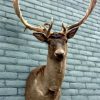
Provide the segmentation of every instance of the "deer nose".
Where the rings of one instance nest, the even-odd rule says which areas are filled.
[[[56,50],[54,54],[55,56],[55,57],[59,58],[63,58],[65,54],[64,50],[60,49]]]

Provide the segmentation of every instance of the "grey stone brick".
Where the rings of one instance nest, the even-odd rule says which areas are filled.
[[[48,50],[42,49],[38,50],[40,51],[40,54],[45,55],[49,54],[48,53]]]
[[[77,77],[76,80],[78,82],[84,82],[89,83],[87,82],[92,82],[92,78],[90,77]]]
[[[0,24],[0,28],[4,28],[5,26],[5,24],[1,22]]]
[[[50,21],[50,19],[43,16],[43,17],[39,15],[38,17],[38,15],[36,16],[37,20],[39,20],[45,22],[47,22],[49,19]]]
[[[42,16],[43,16],[43,12],[42,12],[39,10],[30,8],[26,8],[26,11],[31,12],[29,13],[34,14],[32,15],[34,16],[30,15],[35,18],[37,16],[35,14]]]
[[[81,95],[85,94],[83,95],[94,95],[95,93],[95,91],[91,89],[81,89],[80,91],[79,89],[79,94]]]
[[[26,46],[19,46],[19,50],[23,52],[29,53],[33,53],[31,54],[35,53],[39,53],[39,48],[37,48]]]
[[[0,88],[0,96],[6,96],[17,95],[17,88]]]
[[[62,88],[65,89],[70,87],[68,82],[65,82],[65,80],[62,84]]]
[[[9,7],[12,7],[11,2],[12,1],[7,1],[5,0],[3,4],[4,4]]]
[[[43,3],[43,5],[46,9],[47,8],[54,10],[57,10],[58,8],[57,7],[50,4]]]
[[[64,17],[65,19],[66,15],[66,14],[56,11],[52,10],[52,14],[56,15],[57,16]]]
[[[82,71],[88,71],[90,68],[87,66],[80,65],[76,65],[75,68],[75,70]]]
[[[89,51],[85,51],[81,50],[79,53],[79,54],[88,56],[92,56],[93,54],[93,53]]]
[[[100,53],[94,52],[93,55],[95,57],[100,57]]]
[[[9,57],[13,57],[18,58],[16,57],[21,58],[28,58],[28,54],[23,52],[15,51],[7,51],[6,50],[5,55]]]
[[[24,80],[22,79],[26,80],[29,74],[30,73],[24,73],[26,72],[22,73],[18,73],[18,79]]]
[[[26,6],[24,7],[29,7],[34,8],[34,4],[33,3],[21,1],[20,4]]]
[[[67,95],[78,95],[78,90],[76,89],[64,89],[63,88],[62,95],[66,96]]]
[[[39,65],[46,65],[48,63],[45,61],[39,61]]]
[[[74,76],[78,76],[82,77],[83,76],[83,72],[81,71],[70,71],[69,70],[68,75]]]
[[[0,49],[11,50],[18,50],[18,45],[11,44],[7,43],[0,43]]]
[[[0,72],[3,72],[5,69],[5,65],[0,64]]]
[[[14,12],[12,8],[7,6],[1,5],[0,6],[1,6],[1,10],[6,12],[13,13]]]
[[[89,89],[100,89],[100,88],[99,84],[95,83],[86,83],[86,87]]]
[[[6,22],[6,23],[14,25],[17,25],[19,23],[16,21],[11,19],[7,19]]]
[[[22,27],[18,27],[10,24],[6,24],[5,27],[7,30],[15,31],[20,30],[22,30]]]
[[[0,16],[5,16],[5,12],[4,11],[0,11]]]
[[[37,60],[40,61],[46,61],[47,57],[48,56],[43,55],[33,54],[34,55],[30,54],[29,57],[30,58],[37,61]]]
[[[0,36],[0,42],[5,42],[5,36]]]
[[[72,96],[61,96],[61,100],[72,100],[71,97]]]
[[[98,83],[100,83],[100,79],[99,78],[96,78],[92,79],[92,82],[100,84]],[[99,75],[98,74],[98,76],[99,76]]]
[[[8,96],[3,99],[5,100],[25,100],[24,96]]]
[[[0,72],[0,79],[17,79],[17,73],[11,72]]]
[[[4,50],[0,50],[0,54],[1,56],[4,55]]]
[[[4,97],[0,97],[0,100],[4,100]]]
[[[0,88],[4,87],[5,85],[5,81],[4,80],[0,80]]]
[[[38,66],[38,61],[33,60],[29,59],[18,59],[18,64],[23,65],[24,65],[27,66],[25,65],[32,66]]]
[[[30,46],[34,46],[32,47],[37,48],[46,49],[47,47],[48,46],[44,43],[37,42],[33,41],[29,41],[28,44]]]
[[[100,68],[91,67],[90,70],[91,71],[100,73],[98,72],[100,72]]]
[[[72,96],[72,100],[88,100],[88,97],[87,96],[83,96],[79,95],[77,96]]]
[[[89,58],[87,56],[76,54],[78,55],[74,55],[73,58],[81,60],[87,60]]]
[[[0,34],[1,36],[12,37],[18,37],[18,34],[14,32],[6,30],[0,29]]]
[[[89,77],[95,77],[93,78],[97,77],[97,73],[93,72],[84,72],[84,76]]]
[[[77,82],[76,77],[70,76],[65,76],[64,79],[66,82],[76,82],[76,80]]]
[[[3,4],[5,2],[2,0],[0,2],[0,4]]]
[[[95,67],[95,62],[87,60],[87,65],[91,67]]]
[[[100,89],[96,89],[95,91],[94,89],[94,94],[96,95],[100,95]]]
[[[43,0],[42,2],[35,0],[33,1],[28,1],[29,3],[38,5],[42,5]]]
[[[23,88],[19,88],[18,91],[19,96],[20,95],[24,95],[25,93],[25,89]]]
[[[44,11],[46,13],[51,13],[51,10],[44,7],[43,7],[36,5],[35,4],[35,9],[37,9],[41,11]]]
[[[81,89],[86,88],[85,83],[70,83],[70,88],[79,89]]]
[[[6,37],[5,40],[7,42],[13,44],[21,44],[19,45],[23,44],[21,45],[27,45],[27,40],[15,38],[10,37]]]
[[[15,65],[6,65],[6,70],[9,72],[29,72],[29,67],[27,66]]]
[[[89,100],[99,100],[100,98],[100,96],[93,95],[95,96],[88,96]]]
[[[18,21],[19,20],[17,16],[16,16],[14,12],[14,14],[10,13],[7,13],[6,11],[6,17],[10,19],[12,19]]]
[[[98,61],[96,64],[97,67],[100,67],[100,63]]]
[[[6,57],[0,57],[0,63],[2,64],[6,64],[11,63],[12,64],[16,64],[17,61],[16,58]]]
[[[21,80],[6,80],[6,86],[11,87],[13,87],[16,88],[14,87],[19,88],[25,87],[25,81]]]
[[[77,45],[73,45],[73,49],[74,48],[81,50],[86,50],[86,47],[83,45],[75,44]]]
[[[81,60],[72,59],[68,59],[68,64],[74,64],[78,65],[79,64],[80,65],[81,64]]]
[[[50,13],[44,13],[44,15],[43,13],[44,17],[51,19],[52,14]],[[55,20],[59,20],[61,18],[59,16],[53,15]]]
[[[26,34],[20,33],[18,34],[19,38],[26,40],[31,40],[29,41],[33,40],[31,41],[35,40],[36,41],[32,35],[33,34],[29,35],[31,34]]]

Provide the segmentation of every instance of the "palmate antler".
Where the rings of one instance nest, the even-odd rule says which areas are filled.
[[[24,25],[25,25],[26,28],[34,31],[37,32],[45,33],[48,38],[49,36],[51,32],[50,32],[52,28],[53,22],[53,20],[51,20],[51,23],[45,23],[44,26],[47,25],[50,27],[47,29],[44,27],[36,27],[30,24],[23,18],[19,5],[19,0],[13,0],[13,4],[15,11],[16,14]]]

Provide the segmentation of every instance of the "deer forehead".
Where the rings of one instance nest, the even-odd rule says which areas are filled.
[[[50,35],[48,39],[49,42],[53,45],[62,44],[66,43],[67,39],[65,35],[60,33],[54,33]]]
[[[61,33],[56,32],[52,33],[49,37],[50,38],[58,39],[63,38],[65,38],[65,35]]]
[[[60,47],[65,45],[67,43],[66,40],[67,39],[60,39],[62,38],[56,39],[52,39],[52,38],[47,41],[49,41],[49,45],[54,46]]]

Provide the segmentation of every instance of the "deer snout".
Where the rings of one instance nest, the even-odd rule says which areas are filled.
[[[61,59],[64,58],[65,54],[64,50],[62,49],[57,49],[54,54],[57,59]]]

